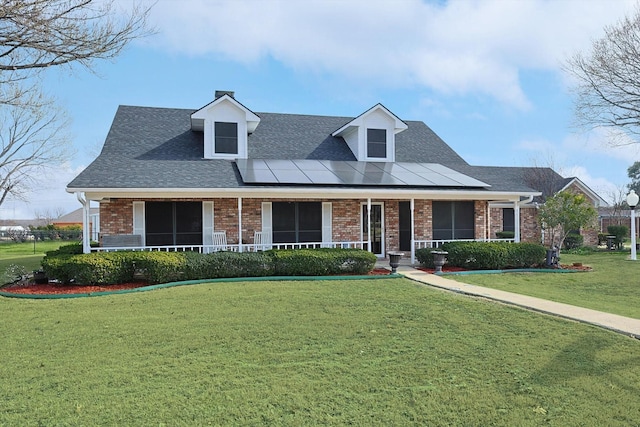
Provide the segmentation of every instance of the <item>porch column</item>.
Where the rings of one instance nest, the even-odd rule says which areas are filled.
[[[411,198],[410,203],[410,227],[411,237],[410,241],[411,247],[410,255],[411,257],[411,264],[413,265],[415,262],[415,252],[414,235],[415,231],[414,216],[414,198]]]
[[[89,228],[90,206],[89,201],[86,199],[84,194],[80,192],[76,192],[76,196],[78,200],[82,205],[82,225],[83,223],[82,232],[82,239],[83,253],[90,253],[90,232]]]
[[[514,239],[515,243],[520,242],[520,205],[518,201],[514,202]]]
[[[489,201],[487,201],[486,208],[486,226],[485,233],[486,239],[487,241],[491,241],[492,237],[491,232],[491,212],[490,205]]]
[[[367,231],[367,246],[369,251],[372,252],[371,241],[371,198],[367,198],[367,226],[368,224]]]
[[[242,239],[242,198],[238,196],[238,236],[239,252],[243,252]]]

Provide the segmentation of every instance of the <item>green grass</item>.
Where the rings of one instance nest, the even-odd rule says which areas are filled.
[[[640,342],[605,330],[424,287],[402,278],[365,281],[255,282],[208,284],[164,289],[143,293],[63,300],[0,299],[3,324],[0,330],[0,425],[318,425],[576,426],[581,425],[631,426],[640,424]]]
[[[640,318],[640,261],[630,261],[628,252],[596,252],[582,255],[561,254],[561,264],[568,264],[579,262],[594,268],[590,272],[563,274],[533,273],[486,274],[474,275],[446,276],[457,281],[532,296],[635,318]]]
[[[47,251],[53,250],[58,248],[62,245],[72,243],[68,241],[39,241],[35,243],[35,255],[34,252],[34,242],[14,243],[0,243],[0,286],[2,283],[7,267],[12,264],[24,266],[26,271],[29,272],[40,268],[40,262]]]

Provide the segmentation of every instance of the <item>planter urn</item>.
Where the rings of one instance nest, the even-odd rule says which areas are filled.
[[[433,256],[433,260],[435,268],[435,273],[442,273],[442,268],[446,262],[446,257],[449,253],[445,251],[430,251]]]
[[[399,267],[400,260],[404,254],[403,252],[397,252],[393,251],[395,252],[388,252],[390,262],[389,263],[392,269],[391,274],[395,274],[397,270],[398,265]]]

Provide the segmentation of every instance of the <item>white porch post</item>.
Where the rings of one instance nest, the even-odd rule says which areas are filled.
[[[372,252],[371,241],[371,198],[367,198],[367,226],[368,224],[367,231],[367,246],[369,251]]]
[[[238,236],[239,252],[243,252],[242,239],[242,198],[238,196]]]
[[[490,204],[487,200],[486,209],[486,228],[485,232],[486,240],[490,241],[492,237],[491,234],[491,209]]]
[[[411,257],[411,264],[413,265],[415,262],[415,249],[414,238],[415,238],[414,234],[415,230],[414,217],[414,198],[411,198],[410,203],[410,227],[411,237],[410,241],[411,247],[410,255]]]
[[[515,243],[520,242],[520,205],[518,201],[514,202],[514,239]]]
[[[78,200],[82,205],[82,221],[83,225],[82,232],[82,237],[83,253],[90,253],[90,232],[89,228],[90,206],[89,201],[86,199],[84,194],[80,192],[76,192],[76,196]]]

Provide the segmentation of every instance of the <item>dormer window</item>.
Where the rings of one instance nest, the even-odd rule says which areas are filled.
[[[386,158],[387,154],[387,146],[386,129],[367,129],[367,157],[372,158]]]
[[[238,124],[231,122],[215,122],[215,154],[238,154]]]
[[[254,132],[260,121],[259,117],[244,106],[235,99],[232,92],[217,91],[215,100],[191,114],[191,130],[199,132],[204,132],[204,159],[246,159],[248,155],[248,135]]]
[[[395,162],[396,140],[395,135],[407,129],[409,126],[380,104],[378,104],[332,133],[333,137],[342,137],[358,161],[373,162]]]

